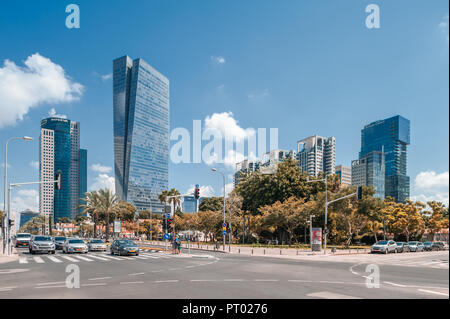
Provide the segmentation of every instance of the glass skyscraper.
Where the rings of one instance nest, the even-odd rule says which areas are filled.
[[[156,212],[163,212],[163,206],[158,199],[159,194],[168,188],[169,142],[169,80],[142,59],[133,60],[126,55],[113,61],[114,152],[116,194],[123,200],[130,202],[139,209],[150,209]]]
[[[383,199],[385,198],[385,164],[384,159],[385,157],[383,152],[372,151],[364,156],[357,160],[352,161],[351,174],[351,186],[373,186],[375,192],[374,197],[377,197]]]
[[[52,117],[41,120],[40,155],[40,181],[54,181],[56,173],[61,172],[62,176],[62,188],[59,190],[54,189],[54,185],[50,183],[41,184],[40,189],[40,213],[52,216],[55,223],[61,218],[65,217],[71,220],[79,213],[80,195],[86,191],[87,181],[87,150],[80,150],[80,123],[62,118]]]
[[[407,147],[410,143],[410,120],[398,115],[393,117],[368,124],[361,130],[361,150],[359,156],[361,158],[373,151],[381,152],[384,147],[385,161],[385,196],[393,197],[398,202],[403,202],[410,197],[410,179],[407,175]]]

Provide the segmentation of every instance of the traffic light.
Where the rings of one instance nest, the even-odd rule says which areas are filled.
[[[172,226],[173,218],[168,218],[167,220],[167,224],[169,228]]]
[[[200,196],[200,192],[199,185],[196,185],[194,193],[194,197],[197,201],[198,200]]]
[[[61,171],[58,171],[55,176],[55,188],[56,190],[60,190],[62,186],[62,175]]]
[[[357,189],[357,199],[360,200],[362,199],[362,186],[358,186]]]
[[[12,226],[14,226],[14,220],[10,219],[9,218],[8,225],[11,229]]]

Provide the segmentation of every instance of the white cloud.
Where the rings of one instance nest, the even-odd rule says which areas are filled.
[[[37,161],[31,161],[29,164],[32,168],[38,170],[39,168],[39,162]]]
[[[420,201],[424,202],[431,201],[439,201],[445,203],[447,206],[449,202],[449,172],[437,173],[434,171],[425,171],[419,173],[415,178],[413,187],[412,188],[412,192],[411,199]]]
[[[96,177],[95,178],[94,183],[90,186],[89,190],[92,191],[106,188],[111,190],[114,194],[115,192],[115,179],[107,174],[100,174]]]
[[[244,129],[238,125],[238,121],[235,120],[232,112],[225,112],[221,113],[215,113],[205,118],[205,130],[216,130],[226,139],[230,139],[235,138],[238,142],[243,140],[255,134],[255,129],[251,128]]]
[[[228,196],[230,192],[234,189],[234,185],[233,183],[229,183],[225,185],[225,192],[226,196]],[[223,186],[222,189],[222,193],[220,194],[223,194]]]
[[[449,42],[449,15],[447,14],[439,24],[438,26],[440,31],[443,33],[446,38],[447,42]]]
[[[55,108],[53,108],[49,111],[48,115],[51,117],[53,117],[67,119],[67,116],[62,114],[57,114]]]
[[[256,91],[252,92],[247,95],[249,99],[253,100],[262,99],[266,97],[270,96],[269,90],[267,88],[259,91]]]
[[[218,64],[224,64],[226,63],[226,59],[224,57],[220,56],[211,56],[212,61],[213,61]]]
[[[64,69],[59,65],[54,63],[49,59],[42,56],[38,53],[28,57],[24,62],[25,66],[21,67],[9,60],[4,60],[4,66],[0,68],[0,115],[0,128],[15,125],[17,121],[21,121],[31,108],[36,107],[42,104],[51,104],[72,102],[80,99],[84,87],[80,84],[72,81],[66,74]]]
[[[13,166],[12,165],[8,163],[7,166],[8,170],[9,169]],[[0,166],[3,168],[5,167],[5,165],[3,161]]]
[[[94,171],[96,172],[103,173],[108,173],[112,171],[112,168],[108,166],[104,166],[100,164],[92,164],[90,168]]]
[[[101,75],[101,79],[104,81],[106,81],[110,79],[111,79],[113,74],[111,73],[109,74]]]
[[[11,212],[21,212],[27,209],[34,211],[39,211],[39,192],[35,189],[19,189],[18,191],[14,191],[13,195],[11,199]]]
[[[200,197],[210,197],[214,196],[214,190],[212,186],[208,185],[199,185],[200,193]],[[195,185],[190,185],[190,188],[187,190],[185,194],[193,194],[195,189]]]
[[[233,150],[229,150],[224,159],[224,164],[229,167],[229,168],[234,170],[235,168],[235,164],[239,162],[242,162],[245,158],[246,157],[242,154]]]

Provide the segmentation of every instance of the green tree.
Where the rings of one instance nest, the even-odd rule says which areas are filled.
[[[22,226],[19,231],[20,232],[35,234],[39,234],[44,233],[46,222],[45,216],[43,214],[35,217],[31,219]]]
[[[206,199],[205,197],[199,205],[199,211],[222,211],[223,209],[223,197],[207,197]]]
[[[110,225],[111,216],[114,216],[119,210],[119,202],[120,202],[119,198],[108,189],[101,189],[98,191],[99,209],[99,219],[103,220],[105,225],[105,229],[106,241],[110,240],[109,239],[109,235]]]
[[[84,209],[83,210],[81,214],[90,216],[90,217],[94,224],[93,228],[94,238],[98,237],[97,236],[97,226],[99,222],[99,215],[101,210],[101,206],[99,194],[97,191],[93,191],[85,193],[85,197],[81,199],[81,200],[85,203],[79,206]]]

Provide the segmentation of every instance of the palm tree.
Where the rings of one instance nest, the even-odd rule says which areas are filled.
[[[170,194],[168,190],[164,190],[159,194],[158,198],[161,203],[164,204],[164,208],[165,206],[165,205],[167,198]]]
[[[171,197],[168,202],[172,204],[173,206],[173,211],[175,215],[177,205],[180,205],[181,201],[179,197]],[[180,195],[180,193],[177,189],[173,188],[169,191],[169,196],[175,196]]]
[[[104,214],[106,231],[105,230],[106,238],[107,242],[109,238],[109,233],[110,215],[117,213],[120,208],[119,204],[120,202],[119,197],[112,193],[111,189],[99,189],[98,193],[100,208],[101,213]]]
[[[81,214],[89,214],[94,223],[94,238],[96,238],[97,234],[97,229],[98,219],[101,207],[100,206],[99,195],[97,191],[93,191],[85,193],[85,197],[86,198],[80,199],[86,203],[79,206],[84,209]]]

